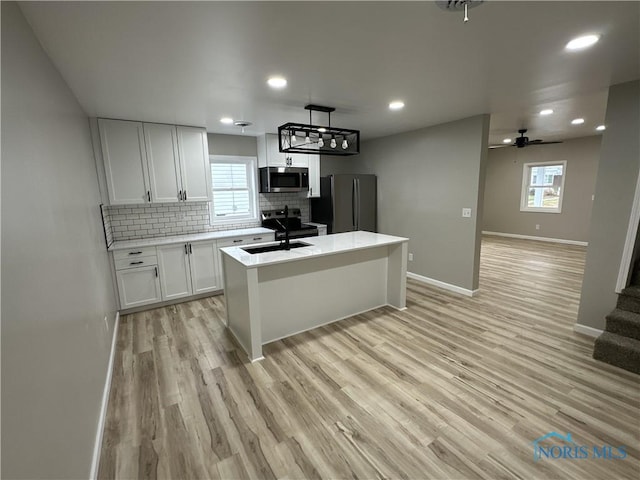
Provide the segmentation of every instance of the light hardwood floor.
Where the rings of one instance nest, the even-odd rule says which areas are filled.
[[[543,478],[604,479],[640,477],[640,377],[591,359],[593,339],[573,333],[585,256],[584,247],[485,237],[482,248],[480,294],[472,299],[409,281],[407,311],[382,308],[265,346],[265,360],[251,364],[224,329],[224,298],[214,297],[123,317],[121,324],[99,472],[99,478],[237,479],[304,478],[521,479]],[[533,441],[549,432],[570,433],[577,444],[626,446],[627,458],[620,460],[586,459],[533,460]]]

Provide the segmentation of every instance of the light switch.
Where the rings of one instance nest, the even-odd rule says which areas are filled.
[[[471,217],[471,208],[463,208],[462,211],[462,217],[469,218]]]

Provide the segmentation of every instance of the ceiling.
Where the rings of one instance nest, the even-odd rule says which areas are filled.
[[[485,113],[491,113],[490,145],[500,143],[504,137],[516,137],[518,128],[529,128],[528,137],[555,140],[594,135],[595,126],[604,123],[608,86],[640,78],[640,2],[487,1],[469,11],[470,21],[463,24],[461,12],[446,12],[430,1],[346,2],[26,2],[19,5],[42,44],[88,115],[205,126],[209,132],[240,134],[240,128],[219,123],[222,116],[254,122],[245,132],[246,136],[277,131],[277,126],[289,121],[308,123],[308,112],[302,108],[308,103],[335,106],[331,125],[361,130],[364,139],[379,137]],[[601,40],[592,48],[574,53],[563,50],[571,38],[588,33],[601,34]],[[287,77],[289,86],[279,92],[268,87],[265,80],[274,73]],[[388,102],[400,98],[407,104],[402,111],[390,112]],[[316,114],[314,124],[327,124],[326,114]],[[552,107],[554,115],[540,118],[539,110]],[[569,125],[574,117],[586,118],[582,126]]]

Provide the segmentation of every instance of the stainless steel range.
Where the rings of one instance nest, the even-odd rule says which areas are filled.
[[[262,222],[263,227],[275,230],[275,240],[285,240],[287,229],[289,238],[300,238],[318,236],[318,229],[314,226],[302,223],[301,218],[301,212],[299,208],[292,208],[288,210],[288,215],[285,215],[285,209],[271,210],[266,210],[261,212]]]

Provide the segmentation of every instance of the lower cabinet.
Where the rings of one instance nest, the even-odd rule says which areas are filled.
[[[191,295],[192,294],[191,281],[188,252],[188,244],[176,244],[172,245],[162,246],[157,247],[158,264],[160,276],[160,281],[162,292],[162,300],[166,301]]]
[[[215,240],[157,247],[161,289],[163,301],[214,291],[222,288],[219,280],[216,244]]]
[[[117,270],[116,272],[121,308],[125,309],[160,302],[162,298],[157,266],[153,265]]]

